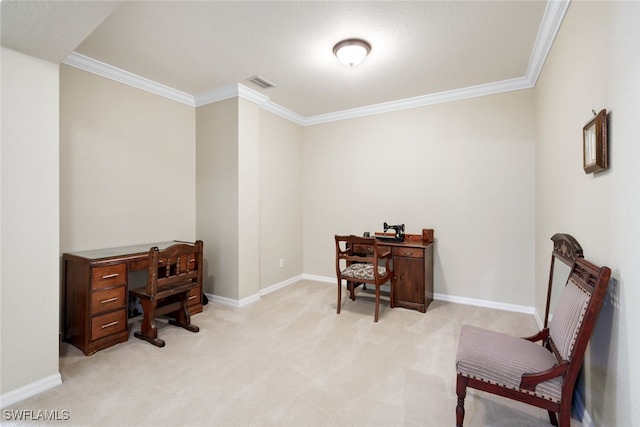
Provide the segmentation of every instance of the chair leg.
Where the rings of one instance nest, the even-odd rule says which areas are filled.
[[[456,427],[462,427],[465,415],[464,402],[466,395],[466,387],[467,381],[465,377],[458,375],[456,385],[457,400],[456,413]]]
[[[140,332],[134,332],[134,336],[149,342],[154,345],[160,347],[165,347],[165,342],[161,339],[157,338],[157,328],[155,324],[154,316],[158,301],[141,298],[141,303],[143,310],[143,317]]]
[[[341,308],[341,294],[342,286],[341,279],[338,279],[337,299],[337,314],[340,314]]]
[[[347,286],[350,292],[350,298],[352,301],[356,301],[355,290],[357,286],[357,284],[356,283],[352,281],[348,281],[347,284]]]
[[[558,425],[557,416],[556,418],[556,413],[552,411],[548,411],[550,422],[552,425],[557,427]]]
[[[180,303],[181,301],[180,309],[175,312],[175,319],[170,319],[168,324],[181,327],[191,332],[195,333],[199,332],[199,327],[190,323],[190,315],[188,310],[187,299],[188,295],[185,291],[184,293],[180,294]]]
[[[375,303],[375,309],[374,322],[378,322],[379,314],[380,291],[380,286],[376,284]]]
[[[560,411],[558,414],[558,427],[570,427],[571,411],[571,404],[572,400],[571,398],[567,399],[563,398],[566,396],[563,396],[560,407]]]

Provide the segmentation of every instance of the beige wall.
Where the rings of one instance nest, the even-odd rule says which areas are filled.
[[[236,285],[238,289],[238,294],[240,301],[258,294],[260,286],[259,282],[260,248],[255,238],[259,238],[260,212],[259,183],[260,147],[259,143],[260,113],[259,105],[241,98],[238,102],[238,202],[238,211],[239,279]]]
[[[1,47],[2,78],[1,177],[0,315],[1,320],[0,383],[3,405],[59,384],[61,380],[58,370],[59,268],[59,218],[58,107],[59,97],[58,82],[59,76],[58,65],[46,62]],[[40,385],[30,392],[29,385],[36,382]]]
[[[565,232],[574,236],[581,244],[587,259],[611,267],[613,279],[588,351],[579,391],[594,425],[613,426],[628,426],[638,424],[639,414],[637,385],[640,380],[640,335],[637,331],[640,315],[636,306],[640,298],[640,153],[638,141],[638,121],[640,111],[640,2],[581,2],[571,4],[536,87],[536,238],[536,309],[544,313],[544,295],[549,266],[550,237],[556,232]],[[604,108],[609,112],[610,169],[604,172],[586,175],[582,167],[582,128],[592,115],[592,109],[598,111]]]
[[[242,305],[258,298],[261,289],[280,284],[302,273],[301,195],[301,127],[263,110],[256,104],[242,98],[234,98],[197,108],[197,235],[205,240],[205,257],[207,261],[205,291],[229,303]],[[279,259],[285,259],[285,267],[279,268]]]
[[[422,228],[435,228],[436,246],[434,253],[435,292],[444,296],[459,297],[530,307],[533,299],[533,224],[534,140],[532,91],[526,90],[307,127],[304,131],[303,173],[304,183],[304,273],[333,278],[335,253],[333,234],[382,231],[383,222],[405,224],[407,233],[421,233]]]
[[[239,180],[238,173],[238,97],[197,108],[196,124],[197,128],[197,177],[196,181],[197,189],[196,216],[198,238],[204,241],[205,274],[204,281],[204,292],[238,301],[239,264],[238,191]]]
[[[263,289],[286,281],[303,273],[302,262],[302,201],[303,197],[302,178],[302,127],[264,110],[260,110],[260,219],[259,234],[260,256],[260,288]],[[280,259],[285,265],[280,269]]]
[[[63,64],[60,74],[60,227],[62,252],[171,240],[193,240],[195,236],[195,112],[193,108]]]

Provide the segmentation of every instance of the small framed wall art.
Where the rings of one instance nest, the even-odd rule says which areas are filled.
[[[587,174],[608,169],[608,154],[607,131],[607,117],[606,108],[596,114],[594,110],[594,116],[583,128],[583,166],[584,170]]]

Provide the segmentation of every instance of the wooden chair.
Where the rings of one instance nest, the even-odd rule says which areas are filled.
[[[394,308],[393,293],[393,272],[390,266],[391,252],[381,253],[376,238],[367,238],[355,236],[343,236],[335,235],[336,251],[336,272],[338,285],[337,306],[337,314],[340,314],[341,308],[342,280],[346,280],[351,299],[355,301],[355,287],[361,284],[371,284],[375,286],[375,309],[374,322],[379,321],[380,287],[387,282],[391,280],[390,307]],[[380,260],[384,260],[384,266],[379,266]]]
[[[190,316],[187,305],[189,292],[202,284],[203,242],[199,240],[195,244],[179,243],[162,250],[152,246],[149,252],[149,270],[147,283],[145,287],[129,290],[130,295],[140,298],[141,305],[143,310],[143,318],[140,332],[135,332],[134,336],[147,341],[159,347],[165,346],[164,340],[157,338],[157,329],[155,323],[155,318],[162,315],[168,315],[170,324],[181,327],[192,332],[198,332],[200,328],[190,323]]]
[[[456,390],[457,396],[456,425],[462,427],[465,413],[464,404],[467,386],[529,404],[548,411],[551,424],[558,426],[558,414],[561,427],[569,427],[574,386],[583,361],[585,351],[605,296],[611,272],[608,267],[598,267],[581,257],[576,257],[571,272],[554,311],[550,325],[532,337],[520,338],[464,324],[461,329],[456,359],[457,379]]]

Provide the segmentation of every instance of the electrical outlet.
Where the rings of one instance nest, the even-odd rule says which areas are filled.
[[[279,268],[284,268],[285,264],[284,259],[280,259],[279,262]]]

